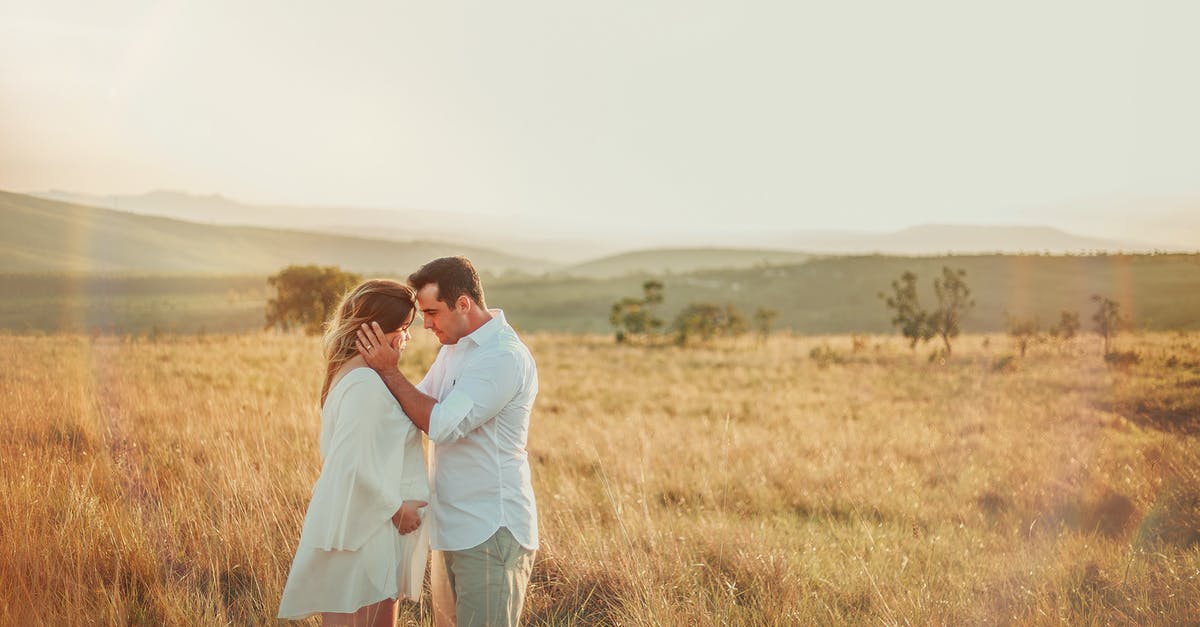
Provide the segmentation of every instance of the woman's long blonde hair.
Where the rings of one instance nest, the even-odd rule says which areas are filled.
[[[357,339],[356,333],[362,323],[378,322],[384,333],[391,333],[400,328],[415,315],[416,303],[414,290],[403,283],[385,279],[372,279],[364,282],[347,292],[343,297],[330,320],[326,324],[323,342],[323,352],[327,363],[326,374],[321,394],[321,405],[325,402],[334,376],[346,362],[357,354],[355,343]]]

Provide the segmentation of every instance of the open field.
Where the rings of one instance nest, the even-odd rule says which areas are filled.
[[[1094,335],[1064,345],[1038,344],[1018,360],[1003,336],[961,337],[948,364],[931,363],[895,338],[812,338],[776,336],[760,347],[753,338],[701,348],[619,346],[600,336],[529,335],[542,380],[530,444],[543,538],[525,615],[531,624],[676,624],[1183,623],[1200,621],[1200,333],[1150,333],[1120,338],[1118,348],[1137,351],[1141,362],[1120,369],[1106,366]],[[311,486],[317,475],[319,352],[314,338],[256,334],[192,337],[0,336],[5,427],[0,433],[0,616],[5,623],[239,624],[272,622]],[[435,345],[420,332],[404,366],[414,376],[432,360]]]

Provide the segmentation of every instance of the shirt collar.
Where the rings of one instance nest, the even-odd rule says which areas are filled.
[[[474,331],[463,338],[470,340],[478,346],[481,346],[491,341],[499,332],[502,328],[508,326],[502,309],[488,309],[493,318]]]

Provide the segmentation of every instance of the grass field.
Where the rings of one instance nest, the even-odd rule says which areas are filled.
[[[1155,333],[1120,338],[1119,349],[1138,352],[1139,363],[1117,368],[1106,365],[1094,335],[1066,344],[1038,344],[1021,360],[1002,336],[964,336],[948,363],[932,363],[891,337],[774,337],[761,347],[751,338],[700,348],[618,346],[602,336],[529,335],[542,377],[530,445],[543,539],[525,612],[529,624],[669,624],[1190,623],[1200,620],[1200,333]],[[171,337],[0,336],[5,427],[0,433],[0,616],[6,624],[252,624],[272,622],[318,463],[320,357],[315,339],[258,333],[236,336]],[[403,366],[415,376],[432,360],[435,345],[421,332]],[[404,619],[424,623],[428,618],[410,609]]]

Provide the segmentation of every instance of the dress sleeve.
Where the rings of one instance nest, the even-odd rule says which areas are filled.
[[[301,542],[311,548],[326,550],[357,550],[384,524],[391,525],[390,518],[399,508],[406,494],[412,492],[411,479],[403,476],[406,438],[413,427],[383,383],[377,379],[365,379],[349,383],[336,412],[333,434],[305,519]]]

